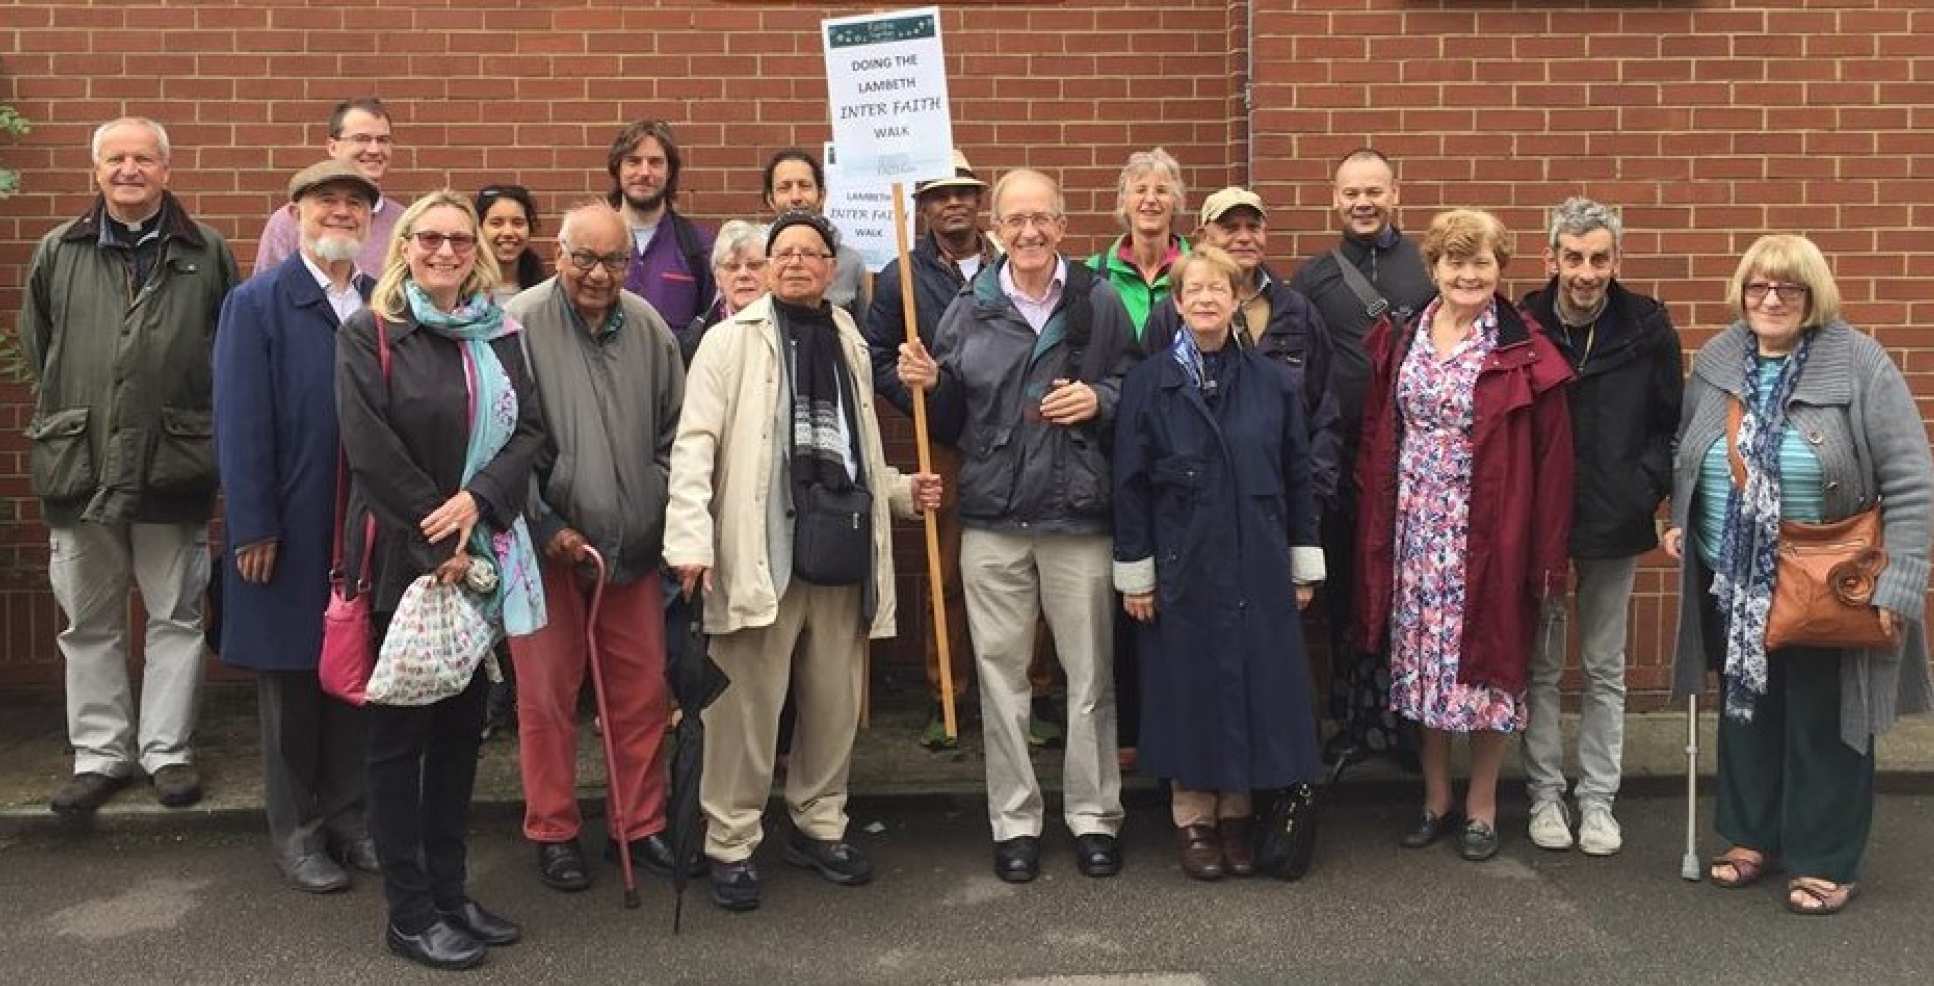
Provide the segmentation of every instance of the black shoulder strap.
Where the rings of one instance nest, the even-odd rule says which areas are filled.
[[[678,213],[668,210],[667,215],[671,222],[678,246],[695,281],[697,289],[699,311],[704,312],[712,303],[716,290],[709,258],[690,221]]]
[[[1083,364],[1092,338],[1093,311],[1092,294],[1092,273],[1083,265],[1070,263],[1068,276],[1064,288],[1067,293],[1064,372],[1071,378],[1092,382],[1099,374]]]
[[[1363,305],[1365,316],[1373,321],[1389,310],[1390,306],[1388,301],[1359,269],[1336,247],[1330,251],[1345,282]]]

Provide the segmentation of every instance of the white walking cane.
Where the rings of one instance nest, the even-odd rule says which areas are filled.
[[[1688,698],[1686,726],[1686,738],[1687,772],[1686,785],[1687,797],[1684,853],[1681,865],[1681,877],[1688,881],[1699,882],[1702,878],[1701,867],[1697,851],[1696,818],[1698,758],[1697,694],[1695,690]]]

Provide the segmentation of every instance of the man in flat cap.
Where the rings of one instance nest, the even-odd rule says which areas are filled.
[[[374,283],[354,267],[370,233],[372,209],[382,196],[375,183],[352,165],[332,159],[310,166],[290,179],[288,211],[299,230],[299,251],[236,288],[222,308],[214,356],[215,430],[226,513],[222,661],[255,672],[265,775],[266,809],[275,862],[292,888],[322,894],[349,886],[348,868],[379,872],[364,813],[364,729],[360,710],[321,693],[317,677],[338,491],[339,446],[333,374],[337,328],[364,305]]]

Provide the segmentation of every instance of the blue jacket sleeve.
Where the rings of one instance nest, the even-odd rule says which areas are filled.
[[[214,419],[218,470],[224,495],[226,539],[229,550],[283,538],[283,527],[276,492],[278,488],[276,445],[277,423],[272,372],[273,330],[258,299],[266,290],[232,291],[222,303],[213,349]]]
[[[1155,388],[1145,385],[1155,377],[1153,373],[1130,374],[1122,390],[1113,425],[1114,580],[1118,592],[1133,593],[1152,591],[1155,585],[1154,501],[1149,472],[1151,461],[1148,434],[1143,422]]]
[[[1304,323],[1307,341],[1303,379],[1304,383],[1303,406],[1309,431],[1309,458],[1313,496],[1319,509],[1329,509],[1337,503],[1345,425],[1330,377],[1333,360],[1333,340],[1319,310],[1301,294],[1292,294]]]
[[[928,394],[928,420],[931,437],[951,445],[957,444],[966,425],[966,390],[958,371],[959,342],[964,332],[970,328],[975,318],[975,301],[971,294],[962,294],[953,301],[941,318],[930,354],[939,366],[939,378],[932,392]]]
[[[896,367],[899,347],[905,340],[905,319],[899,275],[899,262],[898,258],[888,263],[875,280],[874,293],[861,329],[868,346],[874,378],[875,394],[905,414],[912,415],[911,394],[898,378]]]

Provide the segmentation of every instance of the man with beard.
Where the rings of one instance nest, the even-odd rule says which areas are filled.
[[[633,864],[670,876],[674,851],[664,837],[667,776],[663,742],[670,713],[661,612],[664,606],[660,569],[670,454],[684,391],[684,364],[668,326],[641,298],[621,288],[632,255],[629,231],[616,211],[600,201],[567,211],[557,234],[557,276],[519,294],[505,309],[524,326],[531,374],[542,406],[548,439],[536,465],[530,530],[545,555],[541,565],[549,624],[532,635],[510,638],[519,684],[519,760],[526,802],[524,833],[537,847],[539,877],[548,887],[569,891],[587,887],[591,879],[578,842],[581,825],[577,799],[577,704],[589,660],[587,631],[600,649],[608,717],[602,724],[617,756],[609,798],[625,797],[620,810],[606,811],[612,852],[618,839],[630,841]],[[595,624],[587,607],[594,580],[586,549],[593,548],[608,562]]]
[[[1611,808],[1620,783],[1624,715],[1627,615],[1638,557],[1657,545],[1655,513],[1671,487],[1672,449],[1679,422],[1683,382],[1681,342],[1664,304],[1626,289],[1617,280],[1622,253],[1622,221],[1612,209],[1586,198],[1570,198],[1554,211],[1544,260],[1552,281],[1523,302],[1577,372],[1568,390],[1576,464],[1569,550],[1575,575],[1584,683],[1578,739],[1578,846],[1589,855],[1617,854],[1623,841]],[[1529,836],[1540,847],[1560,851],[1573,843],[1566,808],[1558,687],[1566,656],[1566,613],[1561,596],[1548,600],[1530,665],[1530,722],[1523,742],[1531,804]]]
[[[1334,207],[1341,223],[1340,243],[1305,260],[1289,284],[1317,307],[1333,343],[1329,381],[1343,425],[1337,455],[1337,495],[1325,508],[1322,533],[1326,557],[1330,562],[1324,595],[1332,668],[1330,710],[1340,729],[1325,748],[1325,758],[1341,765],[1363,752],[1392,752],[1411,763],[1415,755],[1401,748],[1397,721],[1387,708],[1387,669],[1377,655],[1358,654],[1347,642],[1351,616],[1350,588],[1354,583],[1354,530],[1357,515],[1352,478],[1370,365],[1363,341],[1379,319],[1387,317],[1399,325],[1422,308],[1436,292],[1418,248],[1393,222],[1400,195],[1392,163],[1381,152],[1365,147],[1344,156],[1335,173]]]
[[[49,582],[68,624],[57,640],[64,660],[69,744],[74,750],[73,775],[51,797],[57,812],[92,812],[144,769],[164,807],[185,807],[202,797],[191,744],[204,648],[202,602],[209,573],[207,528],[217,486],[211,431],[210,351],[223,299],[236,282],[236,263],[218,231],[193,219],[169,190],[170,144],[164,127],[146,118],[124,116],[96,129],[90,145],[98,194],[84,214],[49,231],[36,248],[25,277],[18,335],[38,384],[33,418],[26,428],[31,485],[49,530]],[[147,620],[138,724],[129,682],[127,590],[131,579],[140,589]]]
[[[692,222],[674,209],[683,158],[670,126],[659,120],[641,120],[628,125],[612,140],[606,167],[615,185],[609,195],[610,204],[621,212],[632,238],[632,261],[624,287],[649,302],[668,325],[684,326],[712,304],[716,290],[710,263],[714,232]]]
[[[316,894],[348,887],[348,867],[375,874],[379,869],[365,819],[364,727],[360,710],[322,693],[317,677],[332,555],[339,461],[333,367],[338,326],[363,307],[374,282],[354,269],[381,192],[363,172],[333,158],[308,167],[290,179],[288,212],[299,230],[300,252],[237,288],[224,305],[214,353],[215,425],[229,548],[224,558],[223,663],[255,671],[263,757],[266,810],[275,862],[292,888]]]
[[[331,116],[324,151],[331,158],[351,166],[379,191],[362,246],[354,258],[357,270],[374,278],[380,277],[394,228],[405,205],[380,194],[380,188],[394,153],[391,119],[382,101],[374,97],[358,97],[338,102]],[[299,221],[290,208],[279,208],[269,216],[259,241],[252,274],[275,269],[299,250],[301,234]]]

